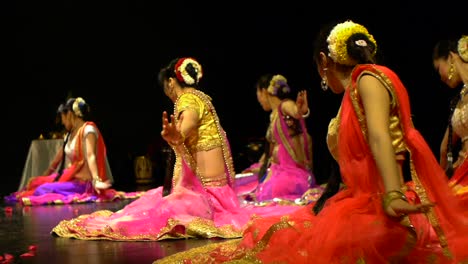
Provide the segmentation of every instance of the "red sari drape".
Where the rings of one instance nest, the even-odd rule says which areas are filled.
[[[99,135],[97,139],[97,160],[98,172],[100,177],[102,181],[108,180],[105,161],[106,155],[106,149],[105,145],[104,140],[99,130],[94,122],[89,121],[84,123],[77,132],[76,136],[76,140],[73,157],[71,159],[71,164],[68,168],[64,170],[62,175],[59,177],[58,182],[66,182],[74,180],[76,173],[80,171],[85,161],[83,150],[84,138],[84,128],[88,125],[92,125]],[[37,176],[31,179],[25,190],[21,191],[16,194],[17,198],[27,197],[33,195],[35,189],[45,183],[50,183],[54,181],[58,173],[54,173],[50,175],[41,176]]]

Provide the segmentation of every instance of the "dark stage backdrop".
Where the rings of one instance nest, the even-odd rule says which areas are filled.
[[[162,145],[160,135],[162,110],[172,111],[172,105],[160,88],[153,85],[153,74],[176,56],[193,56],[203,64],[205,76],[201,85],[212,97],[223,125],[231,141],[236,169],[240,171],[250,162],[243,154],[249,141],[263,136],[269,117],[256,102],[254,82],[262,74],[268,72],[285,74],[294,89],[308,89],[311,114],[307,121],[314,141],[314,171],[319,182],[325,182],[329,169],[330,156],[326,148],[325,137],[329,119],[334,116],[340,102],[340,96],[322,91],[312,58],[313,39],[322,23],[348,18],[367,26],[378,42],[383,62],[396,71],[407,86],[411,97],[415,125],[427,139],[436,153],[446,124],[449,98],[455,94],[442,84],[432,67],[431,50],[437,38],[468,29],[462,22],[463,8],[445,11],[464,1],[452,1],[451,6],[437,7],[415,7],[396,1],[382,3],[355,1],[345,4],[335,1],[284,1],[279,3],[246,1],[202,3],[197,1],[2,1],[0,10],[2,18],[2,99],[0,104],[2,116],[2,195],[17,189],[31,140],[56,129],[55,109],[68,96],[81,96],[91,105],[95,120],[104,135],[117,189],[129,189],[134,181],[133,160],[136,156],[149,154],[157,156]]]

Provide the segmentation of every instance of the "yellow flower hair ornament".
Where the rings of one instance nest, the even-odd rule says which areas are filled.
[[[369,41],[371,41],[377,48],[377,43],[373,37],[364,26],[360,25],[349,20],[342,23],[337,24],[331,31],[327,39],[329,55],[327,56],[331,57],[334,62],[345,65],[352,66],[356,64],[349,56],[347,50],[347,41],[352,35],[360,33],[366,35]],[[366,40],[357,40],[356,45],[364,47],[364,46],[368,46]],[[376,52],[376,47],[373,52],[374,56]]]
[[[468,35],[463,35],[458,42],[458,53],[460,57],[461,57],[463,61],[468,63]]]
[[[74,102],[72,106],[73,113],[77,116],[79,117],[83,117],[83,115],[81,111],[81,107],[86,104],[85,100],[83,98],[79,97],[77,97]]]
[[[176,64],[175,66],[176,76],[179,81],[183,82],[188,85],[190,85],[197,84],[202,77],[203,75],[202,68],[201,66],[195,59],[191,58],[181,58]],[[194,69],[197,75],[196,80],[187,72],[187,68],[190,64]]]
[[[291,91],[289,86],[287,83],[287,79],[283,76],[278,74],[273,76],[267,89],[268,93],[272,94],[273,95],[278,95],[278,90],[279,92],[280,88],[283,93],[288,93]]]

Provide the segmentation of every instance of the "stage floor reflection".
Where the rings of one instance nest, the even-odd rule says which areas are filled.
[[[0,263],[9,257],[13,257],[12,261],[7,263],[66,263],[75,264],[93,263],[151,263],[155,260],[169,255],[195,247],[223,241],[222,239],[191,239],[171,240],[155,242],[125,242],[103,241],[90,241],[62,238],[51,235],[50,230],[63,219],[69,219],[98,210],[105,209],[116,211],[128,204],[132,200],[125,200],[108,203],[92,203],[86,204],[41,206],[27,207],[19,205],[8,205],[1,202],[0,231]],[[29,252],[31,246],[36,247],[33,256],[22,255]]]

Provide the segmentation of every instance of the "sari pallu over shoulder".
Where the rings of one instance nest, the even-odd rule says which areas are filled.
[[[392,70],[383,66],[366,64],[357,66],[352,73],[352,82],[349,98],[353,98],[353,93],[357,92],[357,82],[362,74],[370,74],[380,79],[385,86],[395,93],[404,138],[410,158],[411,177],[415,185],[415,190],[421,201],[434,201],[437,205],[429,211],[426,216],[436,233],[444,254],[447,258],[459,261],[468,259],[468,252],[464,247],[468,242],[468,216],[459,199],[450,190],[447,177],[424,138],[414,126],[411,117],[411,109],[407,91],[400,79]],[[360,154],[355,149],[364,149],[365,153],[371,151],[363,137],[357,138],[347,131],[342,132],[339,139],[340,147],[340,165],[344,181],[352,171],[357,169],[353,166],[353,160],[358,160]],[[354,129],[361,126],[355,123],[360,121],[357,114],[355,119],[347,119],[342,115],[342,126],[349,127],[344,122],[355,122]],[[358,185],[363,183],[358,181]],[[359,186],[354,187],[359,190]]]

